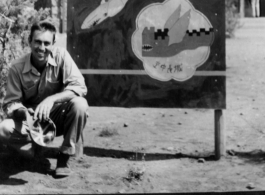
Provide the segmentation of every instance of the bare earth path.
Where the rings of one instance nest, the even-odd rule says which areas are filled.
[[[0,155],[0,194],[13,193],[11,194],[52,193],[138,193],[176,192],[256,191],[265,190],[265,122],[264,117],[265,97],[265,19],[255,19],[251,18],[242,20],[243,27],[237,31],[236,38],[227,40],[227,107],[225,111],[226,139],[228,154],[219,161],[212,160],[211,156],[214,151],[214,137],[213,110],[152,109],[138,108],[133,109],[117,108],[105,108],[91,107],[89,120],[85,132],[85,141],[84,156],[80,159],[73,160],[72,166],[76,173],[69,178],[55,179],[49,174],[43,172],[40,166],[50,165],[51,170],[55,169],[56,159],[48,157],[48,161],[41,161],[36,168],[32,162]],[[116,135],[109,137],[100,137],[99,133],[104,129],[113,130]],[[59,144],[59,137],[54,144]],[[183,154],[190,157],[181,156],[177,154]],[[205,158],[199,160],[200,156]]]

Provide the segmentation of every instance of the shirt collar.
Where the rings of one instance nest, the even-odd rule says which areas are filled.
[[[32,66],[31,62],[30,58],[31,60],[31,53],[26,56],[25,64],[23,70],[22,74],[23,73],[26,73],[32,70],[33,66]],[[55,62],[54,55],[54,50],[53,50],[48,57],[47,65],[48,64],[53,66],[57,66],[57,63]]]

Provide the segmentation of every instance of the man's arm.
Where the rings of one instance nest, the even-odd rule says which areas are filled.
[[[25,108],[26,109],[24,106],[21,102],[22,98],[22,88],[18,73],[14,66],[9,69],[8,79],[7,77],[6,95],[4,99],[4,101],[3,108],[8,118],[14,118],[14,111],[15,111],[21,108]]]
[[[70,90],[74,92],[77,95],[82,97],[86,95],[87,93],[87,88],[85,84],[84,78],[79,69],[70,55],[67,50],[64,50],[63,59],[63,82],[65,86],[65,89],[63,90]]]
[[[40,120],[44,119],[45,120],[49,118],[49,115],[52,108],[55,103],[61,103],[66,102],[77,96],[85,96],[87,92],[87,89],[85,84],[84,79],[80,71],[70,55],[67,50],[63,49],[59,57],[58,64],[61,68],[63,77],[62,76],[62,81],[64,84],[64,91],[50,96],[43,100],[37,107],[34,114],[34,119],[39,118]]]
[[[37,107],[35,110],[34,115],[34,120],[38,118],[39,118],[40,122],[42,120],[46,120],[49,118],[50,112],[54,104],[59,103],[67,102],[68,101],[72,99],[77,96],[74,92],[69,90],[65,90],[65,91],[58,93],[48,97],[41,102]]]

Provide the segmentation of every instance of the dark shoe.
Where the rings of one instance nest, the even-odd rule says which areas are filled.
[[[34,158],[35,154],[35,150],[32,143],[21,143],[17,142],[19,143],[13,143],[8,146],[8,150],[11,151],[15,151],[20,155],[30,159]]]
[[[47,159],[43,157],[40,157],[36,158],[36,157],[33,159],[25,161],[26,164],[25,165],[26,169],[32,172],[36,172],[46,174],[52,175],[52,171],[50,161]]]
[[[57,159],[57,164],[55,172],[55,176],[58,177],[64,177],[68,176],[72,174],[72,172],[70,168],[69,162],[70,156],[66,154],[64,154],[60,152]]]

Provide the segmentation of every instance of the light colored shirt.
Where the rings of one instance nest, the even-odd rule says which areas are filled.
[[[69,90],[73,91],[76,95],[81,96],[86,96],[87,90],[84,79],[80,71],[70,55],[66,49],[58,47],[54,47],[49,57],[45,68],[41,75],[37,70],[31,63],[31,53],[30,53],[19,59],[14,61],[11,66],[8,77],[7,84],[7,92],[4,101],[3,107],[7,115],[7,116],[11,117],[14,110],[23,107],[31,108],[35,109],[39,103],[47,97],[65,90]]]

